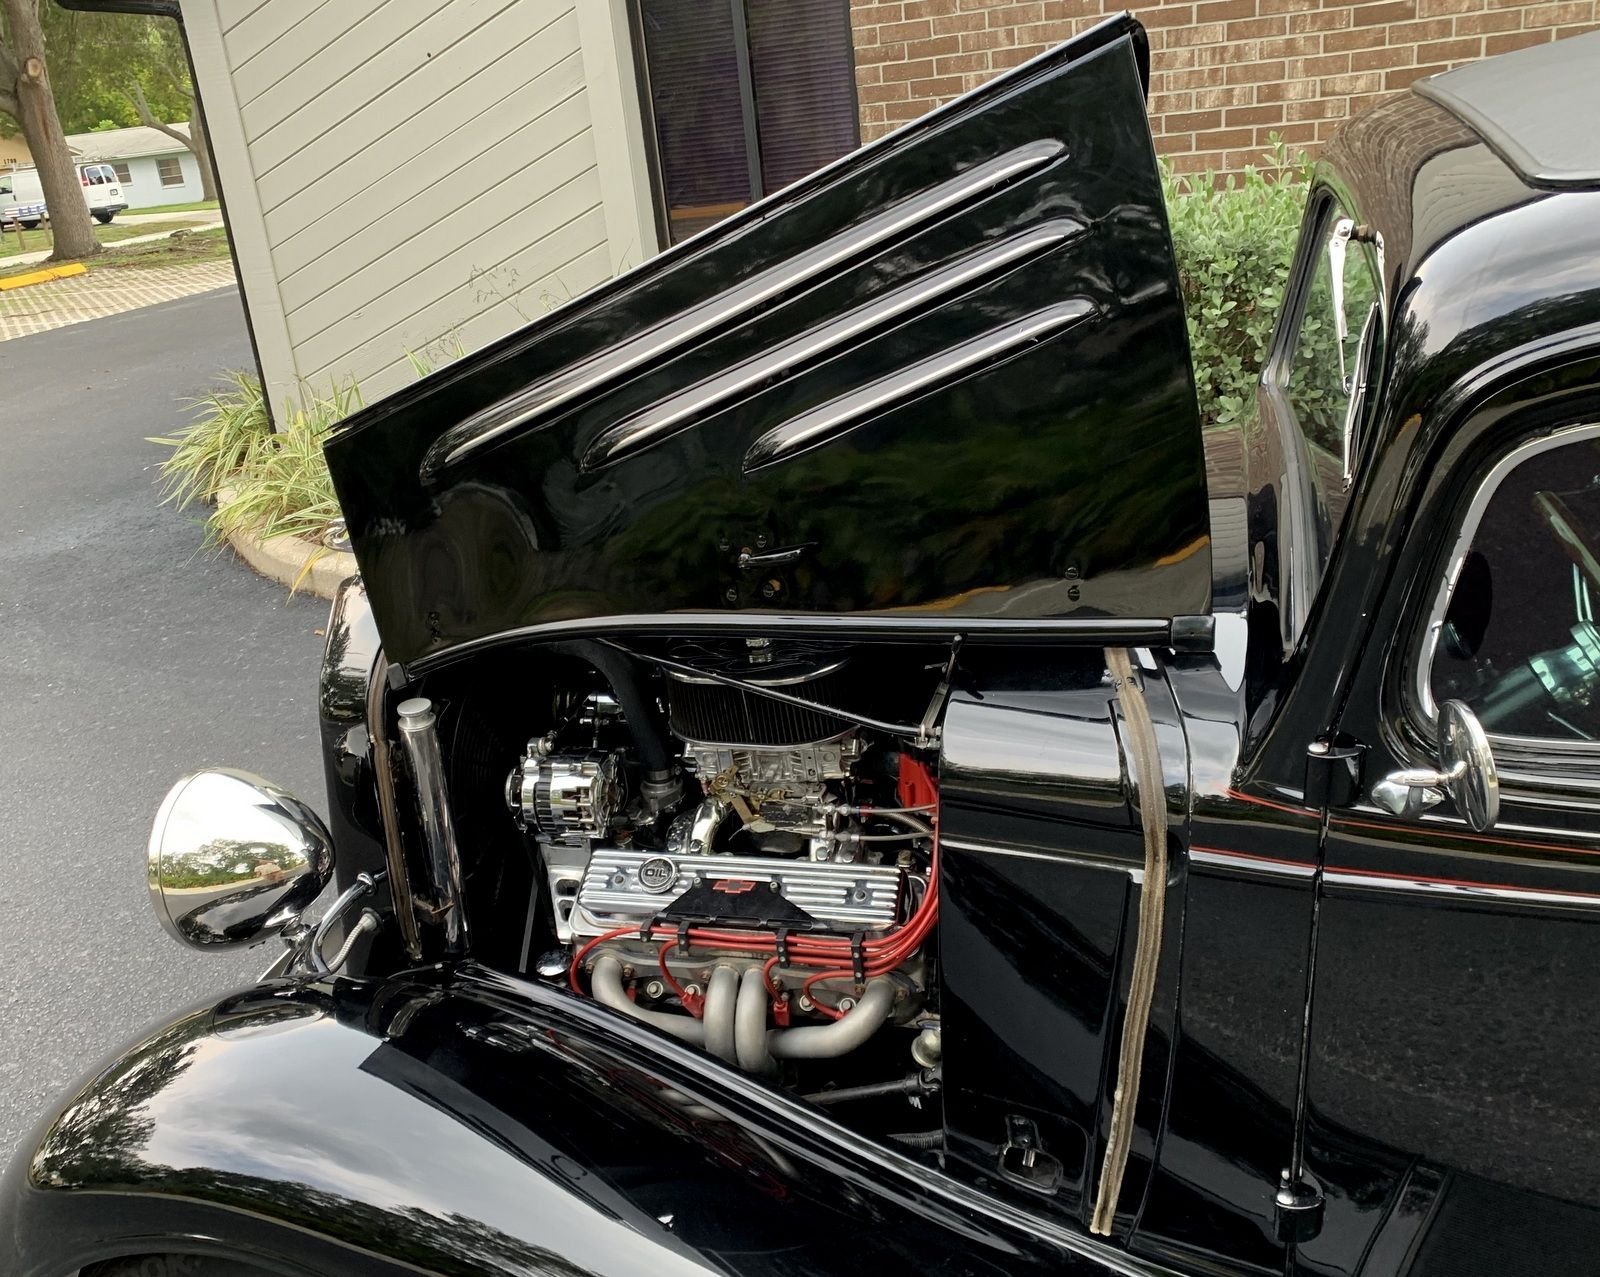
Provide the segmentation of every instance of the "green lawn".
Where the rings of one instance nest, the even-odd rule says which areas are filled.
[[[90,270],[138,270],[225,259],[231,256],[231,245],[224,228],[214,227],[182,234],[175,238],[168,237],[139,244],[113,248],[88,260]],[[0,275],[23,273],[64,264],[43,262],[9,266],[0,257]]]
[[[219,203],[215,200],[147,207],[133,208],[126,210],[126,215],[141,215],[155,213],[184,212],[211,210],[219,209]]]
[[[13,229],[7,230],[0,238],[0,261],[23,253],[50,250],[54,244],[49,228],[41,227],[32,231]],[[95,236],[103,245],[142,235],[157,234],[204,225],[198,221],[183,221],[140,226],[114,224],[94,227]]]

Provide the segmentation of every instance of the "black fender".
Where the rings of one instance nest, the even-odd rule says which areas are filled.
[[[287,1274],[808,1274],[913,1273],[946,1277],[1153,1272],[1146,1264],[951,1181],[927,1162],[844,1129],[822,1112],[573,994],[468,967],[407,973],[385,981],[269,982],[187,1012],[143,1038],[76,1091],[23,1148],[0,1187],[0,1271],[14,1277],[65,1277],[82,1265],[113,1256],[170,1253],[221,1255]]]

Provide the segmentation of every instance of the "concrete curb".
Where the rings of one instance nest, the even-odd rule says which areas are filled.
[[[292,593],[307,593],[332,601],[341,583],[358,572],[355,557],[349,552],[329,550],[315,542],[289,534],[264,539],[251,531],[229,534],[228,540],[234,552],[258,573],[289,588]],[[225,504],[232,494],[225,490],[217,495],[219,505]]]

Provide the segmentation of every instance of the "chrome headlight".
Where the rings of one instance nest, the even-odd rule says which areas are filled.
[[[332,838],[315,812],[281,788],[245,771],[210,768],[182,779],[170,790],[157,813],[148,848],[148,882],[153,907],[163,928],[182,944],[201,949],[247,946],[269,938],[291,924],[319,896],[333,874]]]

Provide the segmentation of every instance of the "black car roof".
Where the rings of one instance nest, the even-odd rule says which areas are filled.
[[[1318,166],[1318,181],[1332,190],[1346,212],[1381,237],[1387,349],[1381,403],[1368,437],[1372,456],[1398,442],[1409,456],[1431,449],[1498,385],[1600,355],[1600,135],[1600,128],[1600,38],[1580,37],[1536,50],[1552,60],[1509,55],[1462,70],[1497,72],[1478,80],[1452,72],[1389,99],[1345,124]],[[1480,112],[1499,112],[1494,125],[1471,118],[1458,98]],[[1548,126],[1550,139],[1532,134]],[[1584,83],[1587,62],[1594,84]]]
[[[1529,48],[1464,66],[1416,83],[1415,92],[1442,105],[1473,129],[1528,184],[1552,189],[1600,186],[1600,31]]]

